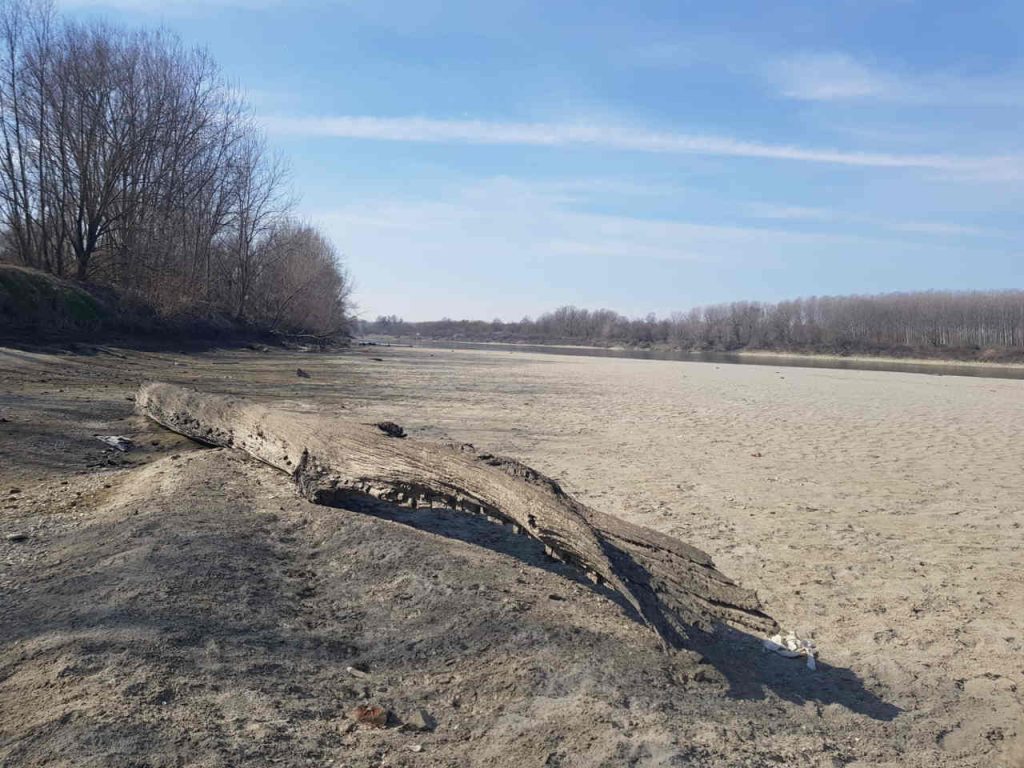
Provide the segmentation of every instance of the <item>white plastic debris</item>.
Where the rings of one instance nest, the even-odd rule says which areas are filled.
[[[132,448],[133,444],[131,439],[123,436],[118,436],[97,436],[97,439],[107,445],[121,452],[126,452]]]
[[[771,651],[787,658],[797,658],[802,656],[806,657],[807,668],[812,671],[816,669],[817,648],[813,640],[799,638],[793,631],[784,635],[780,633],[763,640],[763,647],[765,651]]]

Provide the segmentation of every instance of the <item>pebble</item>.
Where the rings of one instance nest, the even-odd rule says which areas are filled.
[[[436,724],[433,718],[424,709],[420,708],[413,712],[413,714],[407,718],[404,724],[408,729],[418,731],[432,731]]]

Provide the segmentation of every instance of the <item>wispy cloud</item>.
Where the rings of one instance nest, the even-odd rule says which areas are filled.
[[[508,317],[544,310],[567,300],[593,306],[613,304],[622,311],[639,313],[652,308],[655,275],[680,274],[680,284],[667,292],[680,291],[662,310],[685,306],[686,275],[759,274],[766,271],[800,270],[799,264],[814,264],[826,253],[831,262],[856,264],[868,254],[945,255],[953,245],[879,227],[855,232],[809,232],[786,224],[748,223],[706,223],[585,210],[571,190],[592,185],[593,181],[544,183],[508,178],[496,178],[436,189],[430,196],[366,198],[327,209],[308,209],[305,214],[325,227],[360,278],[359,302],[371,314],[398,306],[406,316],[425,318],[447,315],[490,317],[496,314]],[[479,293],[464,288],[485,280],[495,265],[508,265],[499,295]],[[419,288],[413,296],[396,289],[395,272]],[[622,293],[622,285],[632,280],[648,286],[630,299]],[[464,289],[452,310],[453,280]]]
[[[920,169],[975,176],[1002,178],[1024,178],[1024,158],[1017,156],[966,156],[939,154],[899,154],[855,151],[753,142],[727,137],[655,131],[589,124],[503,122],[402,117],[347,116],[318,117],[265,116],[261,120],[269,132],[276,135],[308,137],[327,137],[399,142],[557,147],[594,147],[624,151],[715,156],[815,163],[857,167]]]
[[[328,226],[345,251],[356,253],[420,253],[428,260],[446,254],[485,254],[500,262],[506,255],[513,264],[516,254],[530,253],[540,257],[578,257],[605,256],[680,261],[718,260],[729,248],[742,252],[757,244],[767,248],[798,243],[825,243],[835,240],[831,235],[788,231],[767,226],[733,226],[701,224],[668,219],[649,219],[619,214],[595,213],[577,209],[578,197],[566,191],[578,186],[560,182],[550,184],[496,177],[453,189],[442,190],[435,199],[382,199],[357,202],[334,210],[308,212],[312,218]],[[364,238],[372,238],[375,246],[367,248]]]
[[[749,212],[754,218],[770,220],[817,221],[829,221],[835,219],[835,212],[829,209],[792,205],[785,205],[766,203],[752,203],[749,207]]]
[[[1010,237],[1017,238],[1018,235],[995,230],[961,225],[950,222],[922,221],[911,220],[882,223],[889,229],[893,231],[914,234],[930,235],[942,237],[967,235],[972,236],[995,237]]]
[[[954,222],[942,221],[886,219],[827,208],[759,203],[754,203],[747,207],[752,218],[773,221],[801,221],[805,222],[855,225],[860,231],[868,227],[872,230],[941,237],[958,236],[971,236],[997,238],[1018,236],[1013,233],[958,224]]]
[[[65,9],[87,9],[110,10],[125,12],[149,13],[195,14],[223,8],[234,9],[261,9],[283,4],[288,0],[58,0],[58,5]]]
[[[881,102],[910,105],[985,106],[1018,108],[1022,105],[1020,95],[1024,85],[1024,76],[1018,71],[1009,71],[993,75],[970,75],[954,72],[918,72],[913,74],[890,71],[841,52],[803,52],[770,62],[763,73],[784,97],[798,100],[821,102]]]
[[[769,74],[776,82],[783,95],[789,98],[814,101],[832,101],[856,99],[891,97],[903,88],[890,78],[841,53],[799,54],[774,63],[769,67]]]

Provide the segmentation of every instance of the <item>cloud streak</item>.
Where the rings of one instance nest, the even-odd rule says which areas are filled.
[[[414,117],[339,116],[327,117],[266,116],[260,119],[268,131],[276,136],[350,139],[418,143],[526,146],[539,147],[586,147],[650,153],[681,154],[799,162],[855,167],[928,170],[968,176],[1017,179],[1024,176],[1024,158],[1016,156],[967,156],[940,154],[902,154],[854,151],[746,141],[730,137],[654,131],[611,126],[565,123],[493,122],[474,120],[455,120]]]
[[[90,9],[151,14],[160,14],[169,13],[179,15],[191,15],[221,9],[258,10],[284,4],[285,0],[58,0],[58,6],[66,10]]]
[[[883,231],[941,237],[958,236],[971,236],[993,238],[1016,237],[1016,233],[962,225],[946,221],[910,220],[890,220],[825,208],[755,203],[749,206],[750,215],[756,219],[775,221],[800,222],[832,224],[852,224],[859,227],[866,226]]]
[[[770,68],[769,77],[775,81],[785,97],[798,100],[815,101],[834,101],[893,98],[894,94],[905,89],[892,78],[874,70],[844,54],[831,53],[827,54],[799,54],[775,63]]]
[[[966,76],[952,72],[936,72],[911,75],[887,71],[840,52],[812,53],[803,52],[783,58],[768,65],[764,74],[784,97],[800,101],[825,102],[885,103],[909,106],[941,105],[946,106],[1020,108],[1020,95],[1023,83],[1019,70],[988,76]]]

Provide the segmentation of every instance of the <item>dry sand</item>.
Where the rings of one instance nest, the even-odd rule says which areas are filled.
[[[529,355],[524,353],[374,349],[334,357],[276,353],[46,355],[0,350],[0,546],[0,763],[4,765],[395,765],[1024,766],[1024,382],[908,374]],[[721,570],[760,593],[768,611],[786,627],[817,640],[823,662],[814,674],[731,636],[694,639],[694,651],[668,657],[620,608],[518,539],[453,514],[393,512],[391,522],[296,500],[285,477],[226,451],[203,450],[132,415],[130,396],[140,381],[154,378],[195,384],[208,390],[305,402],[324,411],[399,422],[415,437],[468,442],[530,462],[594,507],[677,536],[711,552]],[[433,731],[353,729],[348,711],[366,701],[388,707],[398,722],[422,706],[438,723]],[[141,448],[124,455],[105,452],[93,434],[129,434]]]

